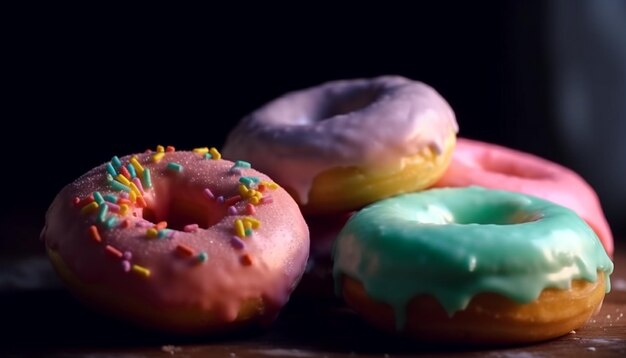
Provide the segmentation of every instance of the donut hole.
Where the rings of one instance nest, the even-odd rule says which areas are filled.
[[[373,87],[362,87],[358,88],[352,88],[347,91],[337,93],[327,96],[327,99],[320,104],[320,109],[318,113],[317,120],[319,121],[361,110],[366,107],[375,102],[378,97],[383,93],[382,89]]]
[[[150,201],[147,207],[143,209],[142,218],[156,224],[157,222],[166,221],[169,229],[183,231],[185,226],[193,224],[197,224],[201,229],[207,229],[221,221],[227,214],[227,208],[223,205],[218,204],[216,201],[207,200],[200,194],[191,189],[183,187],[185,185],[166,181],[159,181],[154,184],[155,193],[154,200]]]
[[[518,205],[496,204],[486,205],[477,208],[466,208],[456,211],[454,215],[454,223],[462,225],[510,225],[521,224],[536,221],[540,219],[540,215],[534,212],[530,212],[519,208]]]

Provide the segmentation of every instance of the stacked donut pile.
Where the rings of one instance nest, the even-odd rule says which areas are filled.
[[[231,133],[224,148],[225,156],[249,160],[290,192],[305,215],[311,231],[313,264],[323,262],[330,241],[334,241],[333,269],[335,289],[351,307],[374,325],[411,337],[433,341],[481,343],[508,343],[538,341],[562,335],[582,325],[601,304],[613,266],[607,255],[613,252],[612,236],[595,192],[579,175],[559,165],[525,153],[456,136],[458,128],[453,110],[441,95],[428,85],[394,75],[379,78],[338,81],[286,94],[245,117]]]
[[[212,332],[271,322],[303,276],[310,247],[314,264],[328,258],[333,244],[332,270],[336,292],[364,319],[381,328],[414,338],[435,341],[489,344],[539,341],[559,336],[583,325],[602,303],[612,270],[612,237],[595,192],[580,176],[561,166],[533,156],[494,145],[458,138],[455,114],[445,100],[430,86],[395,75],[376,78],[333,82],[284,95],[246,116],[227,138],[222,154],[213,147],[180,152],[169,146],[110,160],[62,189],[48,211],[42,237],[53,264],[70,289],[86,303],[141,325],[176,332]]]

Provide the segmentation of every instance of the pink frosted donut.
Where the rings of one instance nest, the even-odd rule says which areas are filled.
[[[200,147],[192,152],[166,151],[159,146],[156,152],[118,158],[97,167],[62,189],[48,210],[42,236],[53,264],[70,289],[88,304],[142,325],[167,331],[196,333],[229,330],[244,325],[271,322],[288,299],[304,271],[309,249],[308,228],[294,200],[265,175],[251,168],[249,163],[221,160],[219,152]]]
[[[444,175],[435,186],[440,187],[461,187],[475,185],[496,189],[518,192],[546,199],[571,209],[581,216],[596,233],[600,239],[607,252],[612,256],[614,250],[612,233],[604,215],[598,198],[595,192],[585,180],[570,169],[536,156],[496,145],[468,139],[459,138],[453,156],[452,163]]]

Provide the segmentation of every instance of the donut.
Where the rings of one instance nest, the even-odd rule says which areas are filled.
[[[271,176],[293,196],[306,214],[322,214],[343,213],[358,209],[365,205],[392,195],[420,190],[433,184],[443,173],[450,161],[458,128],[454,113],[447,102],[430,86],[398,76],[382,76],[377,78],[334,81],[310,88],[289,93],[272,101],[245,117],[230,133],[223,149],[225,157],[252,161],[258,169]]]
[[[253,169],[248,162],[223,160],[215,148],[198,148],[193,151],[176,151],[172,148],[159,146],[156,151],[122,157],[113,157],[111,161],[94,168],[60,191],[47,211],[46,223],[41,235],[52,263],[62,279],[76,296],[87,304],[123,320],[166,332],[199,334],[228,332],[242,327],[265,326],[271,322],[288,299],[304,271],[309,250],[308,229],[296,203],[285,190],[279,187],[267,176]]]
[[[547,201],[523,194],[475,187],[435,189],[393,197],[368,206],[353,216],[342,230],[334,246],[333,271],[337,290],[349,305],[366,320],[378,327],[415,339],[431,342],[486,345],[528,343],[558,337],[582,326],[600,307],[605,294],[610,288],[609,276],[614,267],[595,234],[587,224],[571,210]]]
[[[598,236],[609,255],[613,255],[614,250],[613,237],[609,226],[605,217],[597,195],[591,186],[580,176],[571,170],[560,165],[530,154],[491,144],[463,138],[458,138],[452,162],[443,176],[434,187],[462,187],[476,185],[496,189],[518,192],[539,197],[569,208],[573,210],[585,220]]]

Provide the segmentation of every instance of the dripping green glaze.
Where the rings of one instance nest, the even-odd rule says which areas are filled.
[[[613,272],[613,265],[592,229],[571,210],[531,196],[476,187],[463,188],[436,189],[393,197],[368,206],[352,217],[341,231],[335,243],[333,255],[334,264],[333,269],[337,292],[341,292],[341,276],[346,275],[360,281],[369,295],[373,298],[389,304],[395,311],[397,329],[402,329],[405,324],[405,307],[412,298],[421,294],[429,294],[435,297],[450,315],[466,307],[474,295],[483,292],[499,293],[519,303],[528,303],[536,299],[543,289],[551,287],[565,289],[570,287],[572,280],[581,279],[596,283],[598,271],[605,271],[607,293],[610,289],[609,275]]]

